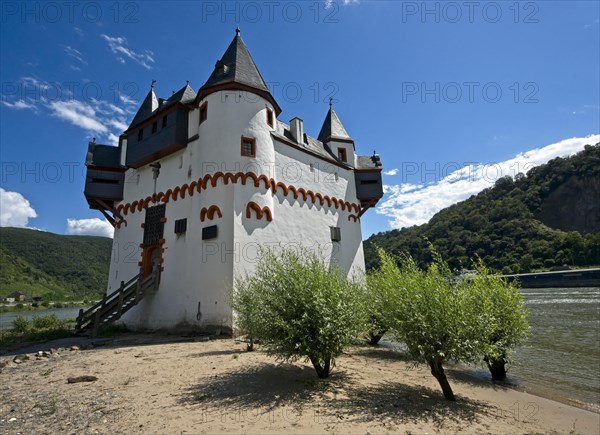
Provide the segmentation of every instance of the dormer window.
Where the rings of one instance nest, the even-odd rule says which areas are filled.
[[[222,75],[228,72],[228,66],[219,60],[216,64],[215,66],[215,70],[217,75]]]
[[[204,102],[200,108],[199,123],[200,124],[207,120],[207,102]]]
[[[143,140],[143,128],[141,128],[138,132],[138,142]]]
[[[347,158],[346,149],[344,148],[338,148],[338,159],[344,162],[347,162]]]
[[[274,128],[274,113],[272,109],[268,108],[267,107],[266,112],[267,124],[272,128]]]
[[[156,120],[152,125],[152,134],[156,133],[157,131],[158,126],[158,122]]]
[[[162,119],[162,128],[166,128],[167,124],[167,115],[165,115]]]
[[[242,137],[241,140],[241,156],[250,157],[255,157],[256,155],[256,150],[255,145],[256,141],[254,138]]]

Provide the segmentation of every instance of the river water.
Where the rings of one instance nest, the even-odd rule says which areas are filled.
[[[517,350],[515,356],[515,364],[510,368],[509,377],[525,387],[531,387],[544,395],[570,398],[591,405],[595,410],[600,410],[600,288],[550,288],[546,289],[521,289],[529,314],[529,321],[531,328],[531,335],[526,344]]]
[[[26,311],[8,312],[0,313],[0,329],[11,329],[13,320],[18,316],[21,316],[29,320],[35,317],[55,314],[58,319],[73,318],[77,317],[81,307],[73,307],[71,308],[58,308],[43,310]],[[82,308],[87,309],[87,306]]]

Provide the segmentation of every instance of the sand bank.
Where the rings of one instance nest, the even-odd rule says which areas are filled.
[[[37,359],[32,353],[30,359],[19,364],[12,362],[13,357],[6,355],[0,359],[11,362],[0,373],[0,432],[8,433],[167,433],[414,433],[460,432],[465,433],[600,433],[600,414],[570,406],[449,370],[449,377],[458,401],[445,401],[437,383],[425,366],[415,367],[398,352],[386,348],[352,347],[340,357],[330,379],[319,380],[312,367],[306,363],[280,364],[260,350],[249,353],[245,351],[245,345],[230,339],[204,341],[174,341],[173,337],[127,335],[104,341],[87,350],[58,349],[57,353]],[[67,378],[91,374],[99,379],[93,382],[68,384]]]

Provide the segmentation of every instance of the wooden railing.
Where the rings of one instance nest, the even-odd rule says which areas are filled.
[[[85,311],[81,309],[77,318],[75,331],[78,333],[91,333],[91,337],[96,337],[101,328],[117,320],[126,312],[138,303],[147,293],[157,290],[159,279],[159,268],[154,267],[152,272],[144,278],[141,273],[135,276],[127,282],[122,281],[120,287],[114,292],[103,297],[103,299]]]

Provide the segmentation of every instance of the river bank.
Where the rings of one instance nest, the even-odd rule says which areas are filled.
[[[462,370],[451,368],[447,371],[459,401],[452,403],[444,399],[437,383],[425,366],[415,367],[397,351],[380,347],[353,347],[339,357],[332,377],[320,381],[311,366],[304,363],[280,364],[260,350],[249,353],[244,351],[245,345],[230,339],[199,342],[173,337],[127,334],[95,343],[97,347],[87,350],[59,349],[46,357],[34,357],[17,365],[7,354],[0,359],[9,362],[0,375],[0,391],[4,403],[0,426],[7,432],[55,433],[59,431],[102,433],[225,433],[240,432],[282,433],[374,433],[436,432],[505,433],[599,433],[600,415],[503,386],[466,376]],[[68,384],[67,377],[89,375],[97,378],[95,382]]]

